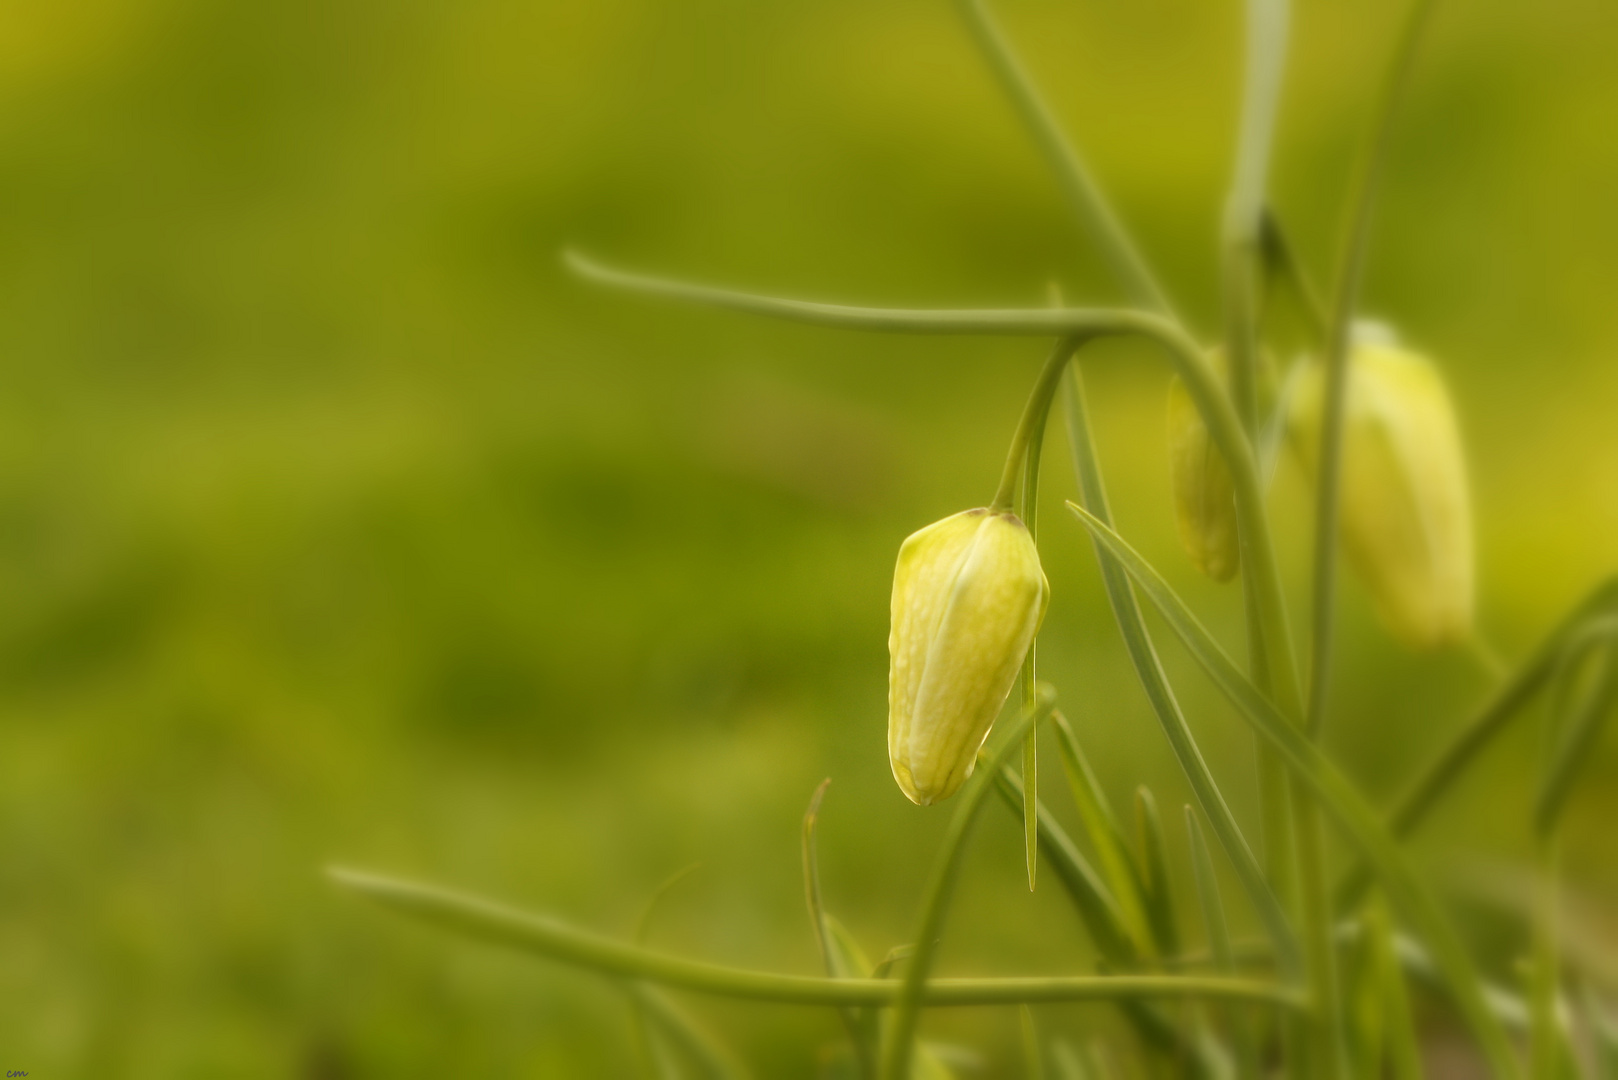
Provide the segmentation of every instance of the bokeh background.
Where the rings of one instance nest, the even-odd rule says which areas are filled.
[[[919,525],[988,499],[1042,342],[864,336],[678,309],[584,287],[558,266],[569,244],[631,266],[819,298],[915,305],[1044,303],[1050,281],[1085,303],[1119,298],[944,0],[745,0],[6,1],[0,27],[0,1066],[43,1077],[524,1077],[629,1075],[623,1000],[594,976],[435,935],[337,893],[320,876],[331,861],[434,879],[626,934],[659,880],[697,862],[652,921],[658,946],[739,964],[815,970],[798,875],[798,821],[814,784],[831,775],[821,851],[828,903],[877,955],[903,940],[946,812],[911,807],[892,784],[884,752],[887,590],[896,545]],[[1460,405],[1476,475],[1483,631],[1505,657],[1520,657],[1565,606],[1618,562],[1618,201],[1618,18],[1603,0],[1443,6],[1397,133],[1366,305],[1440,360]],[[1005,23],[1180,303],[1210,338],[1217,329],[1216,237],[1239,79],[1240,11],[1236,2],[1004,0]],[[1347,167],[1402,4],[1300,1],[1275,181],[1276,201],[1318,277],[1333,252]],[[1174,816],[1186,793],[1123,661],[1085,540],[1058,508],[1073,487],[1054,435],[1042,542],[1054,596],[1040,657],[1117,799],[1147,781]],[[1386,641],[1350,582],[1329,742],[1370,791],[1387,797],[1482,697],[1490,680],[1465,653],[1411,658]],[[1534,737],[1526,727],[1497,750],[1417,847],[1504,978],[1521,947],[1507,916],[1522,872]],[[1162,428],[1166,372],[1147,351],[1111,345],[1087,365],[1120,523],[1236,644],[1239,595],[1196,579],[1172,539]],[[989,810],[941,962],[958,972],[1085,971],[1090,950],[1052,882],[1028,895],[1014,817]],[[1607,739],[1574,806],[1567,847],[1582,951],[1612,968],[1618,745]],[[808,1077],[839,1030],[828,1012],[690,1001],[761,1076]],[[1194,723],[1241,813],[1252,814],[1249,738],[1169,646]],[[934,1016],[930,1032],[978,1051],[985,1075],[1012,1075],[1015,1015],[990,1010]],[[1287,464],[1273,500],[1292,579],[1303,586],[1307,491]],[[1081,1033],[1107,1021],[1096,1007],[1041,1009],[1048,1031]]]

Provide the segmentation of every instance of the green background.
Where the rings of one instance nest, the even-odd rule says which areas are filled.
[[[798,820],[814,784],[832,775],[821,839],[827,902],[877,956],[904,939],[947,809],[911,807],[884,760],[887,588],[897,544],[920,525],[987,500],[1044,343],[864,336],[676,308],[586,288],[558,266],[569,244],[629,266],[810,297],[900,305],[1043,305],[1053,280],[1076,303],[1119,299],[945,0],[754,2],[6,0],[0,21],[0,1066],[42,1077],[530,1077],[627,1075],[631,1067],[623,1001],[595,977],[434,935],[337,893],[320,876],[331,861],[439,880],[626,934],[659,880],[700,862],[657,910],[658,946],[733,963],[809,973],[817,965],[798,883]],[[1457,398],[1474,468],[1483,633],[1516,658],[1618,554],[1618,326],[1610,316],[1618,268],[1618,20],[1603,0],[1443,5],[1395,138],[1365,304],[1439,361]],[[1233,133],[1241,43],[1237,3],[1005,0],[1006,25],[1199,333],[1217,333],[1217,225]],[[1113,795],[1152,783],[1179,851],[1184,787],[1122,657],[1086,540],[1058,506],[1073,490],[1060,434],[1052,439],[1041,546],[1054,593],[1040,659]],[[1334,251],[1347,170],[1402,4],[1300,1],[1274,180],[1276,201],[1318,278]],[[1329,743],[1372,793],[1385,798],[1480,700],[1489,681],[1465,654],[1408,657],[1387,641],[1348,582]],[[1166,371],[1147,349],[1099,348],[1086,368],[1120,525],[1237,647],[1239,594],[1196,579],[1172,538],[1162,429]],[[1497,751],[1418,847],[1504,978],[1523,943],[1504,916],[1520,893],[1535,739],[1526,729]],[[1090,949],[1051,880],[1027,894],[1015,819],[995,808],[980,829],[940,963],[953,973],[1088,971]],[[1614,970],[1618,754],[1609,738],[1592,760],[1567,833],[1574,934],[1587,961]],[[694,1001],[692,1007],[764,1076],[810,1076],[839,1031],[831,1013]],[[1170,645],[1191,719],[1240,813],[1252,821],[1251,742]],[[1015,1014],[988,1010],[933,1015],[928,1032],[978,1050],[987,1075],[1015,1075]],[[1298,623],[1306,618],[1307,488],[1285,462],[1273,498]],[[1080,1034],[1107,1024],[1096,1006],[1040,1009],[1046,1030]]]

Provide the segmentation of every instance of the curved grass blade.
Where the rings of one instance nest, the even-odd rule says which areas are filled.
[[[820,808],[831,781],[829,776],[816,787],[803,818],[801,848],[806,903],[826,973],[833,978],[868,977],[870,965],[862,963],[857,971],[851,971],[848,950],[835,948],[828,924],[830,918],[824,911],[820,884],[815,833]],[[839,1016],[847,1033],[860,1077],[874,1077],[876,1048],[870,1037],[875,1023],[868,1010],[859,1010],[846,1006],[839,1009]]]
[[[1478,972],[1432,896],[1410,870],[1396,844],[1358,791],[1307,737],[1293,727],[1235,665],[1158,572],[1104,522],[1071,501],[1068,506],[1150,600],[1179,639],[1240,713],[1281,755],[1295,775],[1306,783],[1318,802],[1372,866],[1388,892],[1426,937],[1456,1002],[1498,1076],[1516,1077],[1519,1070],[1505,1033],[1483,999]]]
[[[1129,656],[1149,701],[1201,807],[1273,942],[1280,970],[1291,981],[1303,970],[1299,946],[1295,933],[1217,785],[1185,721],[1145,627],[1143,615],[1122,566],[1098,545],[1103,580]],[[1066,408],[1070,446],[1082,496],[1104,518],[1107,514],[1106,495],[1096,458],[1077,365],[1071,366]]]

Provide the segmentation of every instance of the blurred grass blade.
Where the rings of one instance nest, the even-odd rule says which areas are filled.
[[[1145,627],[1143,615],[1121,564],[1097,543],[1103,581],[1130,659],[1159,723],[1221,845],[1234,866],[1249,899],[1271,937],[1280,971],[1290,980],[1298,976],[1303,968],[1296,934],[1223,797],[1185,721]],[[1076,363],[1069,368],[1070,378],[1066,406],[1070,447],[1082,497],[1104,519],[1108,513],[1105,492],[1092,439],[1079,368]]]
[[[1393,1080],[1421,1080],[1423,1072],[1419,1041],[1410,998],[1397,952],[1391,916],[1383,899],[1376,895],[1366,906],[1364,921],[1367,932],[1367,961],[1372,973],[1382,1022],[1380,1028],[1388,1058],[1389,1074]]]
[[[1555,835],[1542,835],[1539,839],[1531,919],[1532,955],[1529,977],[1531,1077],[1556,1078],[1561,1057],[1562,1039],[1558,1014],[1560,967],[1558,960],[1560,930],[1558,912],[1559,846]]]
[[[1518,1076],[1518,1066],[1506,1034],[1482,997],[1480,975],[1440,908],[1406,864],[1401,852],[1366,801],[1340,771],[1257,690],[1156,571],[1100,519],[1070,501],[1069,506],[1096,539],[1131,576],[1186,647],[1240,713],[1274,747],[1368,861],[1387,890],[1425,936],[1455,1000],[1498,1076]]]
[[[626,988],[637,1009],[649,1021],[648,1025],[665,1036],[671,1045],[683,1053],[697,1069],[700,1076],[713,1080],[743,1080],[749,1074],[713,1037],[657,990],[640,983],[629,983]]]
[[[1044,1060],[1032,1011],[1026,1004],[1019,1009],[1025,1069],[1024,1074],[1027,1080],[1045,1080]]]
[[[1217,970],[1224,974],[1234,974],[1236,970],[1235,956],[1222,897],[1211,855],[1195,808],[1187,804],[1184,814],[1195,885],[1212,956]],[[1242,1080],[1255,1080],[1259,1075],[1257,1048],[1254,1043],[1252,1026],[1245,1017],[1239,1017],[1226,1010],[1221,1018],[1234,1046],[1234,1074]]]
[[[1590,983],[1586,980],[1581,989],[1581,1004],[1590,1037],[1594,1080],[1618,1080],[1618,1022],[1611,1014]]]
[[[1058,1080],[1096,1080],[1096,1074],[1091,1071],[1085,1055],[1075,1049],[1064,1040],[1057,1040],[1053,1045],[1053,1059],[1055,1063]]]
[[[1067,719],[1059,709],[1051,717],[1065,775],[1108,886],[1114,899],[1122,930],[1133,943],[1138,956],[1147,957],[1155,952],[1142,895],[1141,877],[1113,812]]]
[[[1140,864],[1142,868],[1147,913],[1160,956],[1174,956],[1180,952],[1172,884],[1169,874],[1162,824],[1155,798],[1148,787],[1141,785],[1135,791],[1135,813]]]

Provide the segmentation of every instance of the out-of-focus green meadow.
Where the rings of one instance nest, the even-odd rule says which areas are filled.
[[[584,287],[557,263],[570,244],[628,265],[819,298],[919,306],[1045,303],[1051,280],[1074,302],[1119,299],[944,0],[796,3],[507,0],[306,3],[79,0],[0,7],[0,1066],[44,1077],[622,1076],[632,1068],[623,1000],[596,977],[435,935],[335,892],[320,873],[332,861],[443,881],[627,934],[659,880],[700,862],[657,910],[651,939],[661,947],[750,966],[816,970],[798,873],[798,820],[817,781],[834,777],[821,822],[826,901],[877,955],[903,940],[948,808],[914,808],[894,786],[885,755],[887,593],[896,546],[915,527],[988,499],[1043,343],[864,336],[679,309]],[[1459,401],[1475,474],[1484,633],[1513,658],[1618,559],[1618,66],[1618,17],[1600,0],[1444,6],[1399,129],[1374,247],[1366,305],[1440,360]],[[1217,331],[1216,235],[1241,62],[1238,4],[1005,1],[1007,25],[1196,326]],[[1124,661],[1085,538],[1059,507],[1073,487],[1054,436],[1041,543],[1054,594],[1040,660],[1113,793],[1148,781],[1173,811],[1186,792]],[[1300,1],[1275,181],[1278,205],[1318,275],[1333,253],[1347,166],[1402,4]],[[1466,655],[1410,658],[1386,640],[1349,582],[1329,743],[1373,794],[1388,796],[1480,699],[1489,682]],[[1120,524],[1237,647],[1240,593],[1198,580],[1172,538],[1163,437],[1164,368],[1147,350],[1108,346],[1087,367]],[[1089,947],[1052,882],[1026,893],[1017,820],[996,808],[978,834],[941,964],[958,973],[1087,971]],[[1497,912],[1520,882],[1536,741],[1523,727],[1417,844],[1425,867],[1468,910],[1504,977],[1521,947]],[[1618,970],[1618,793],[1618,742],[1606,740],[1572,809],[1567,856],[1587,954]],[[839,1029],[831,1012],[690,1001],[763,1076],[808,1076]],[[1239,811],[1252,821],[1250,739],[1166,641],[1192,720]],[[987,1075],[1010,1075],[1015,1015],[986,1010],[932,1015],[929,1032],[981,1050]],[[1286,462],[1273,501],[1303,622],[1308,492]],[[1107,1023],[1099,1006],[1041,1009],[1052,1032]]]

